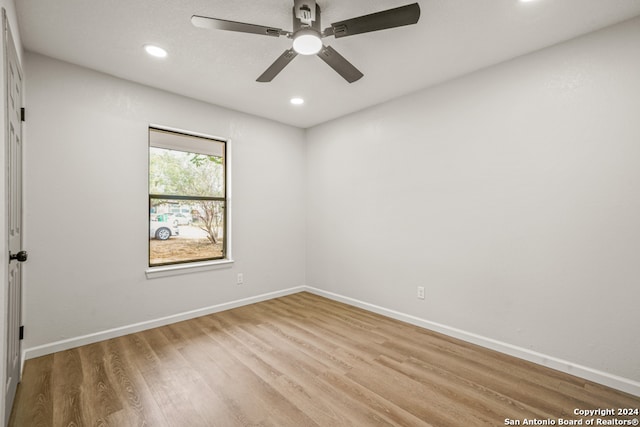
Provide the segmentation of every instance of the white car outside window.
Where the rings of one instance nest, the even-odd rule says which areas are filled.
[[[160,240],[166,240],[173,236],[179,236],[179,230],[176,222],[172,220],[168,221],[158,221],[157,218],[152,217],[150,223],[150,232],[149,237],[154,238]]]

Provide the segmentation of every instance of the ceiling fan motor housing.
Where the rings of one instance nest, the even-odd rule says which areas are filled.
[[[321,34],[321,16],[320,7],[312,0],[295,0],[293,11],[293,33],[294,33],[303,28],[312,28]]]
[[[317,54],[322,47],[321,18],[320,7],[312,0],[295,0],[293,15],[293,32],[291,37],[293,38],[293,49],[298,53],[305,55]]]

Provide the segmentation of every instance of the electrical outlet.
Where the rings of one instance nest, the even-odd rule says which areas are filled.
[[[244,284],[243,273],[238,273],[237,276],[237,285],[241,285]]]
[[[425,299],[425,288],[421,286],[420,286],[418,287],[417,288],[417,298],[420,299]]]

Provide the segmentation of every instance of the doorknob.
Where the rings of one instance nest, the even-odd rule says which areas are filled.
[[[27,261],[28,256],[27,252],[23,250],[13,255],[10,251],[9,254],[9,261],[16,260],[19,262],[23,262]]]

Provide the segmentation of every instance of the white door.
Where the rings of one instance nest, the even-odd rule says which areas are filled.
[[[6,122],[7,134],[5,138],[6,142],[7,175],[8,243],[9,250],[8,263],[8,288],[5,292],[6,308],[6,336],[7,340],[5,344],[6,354],[5,415],[4,426],[10,416],[17,385],[20,379],[21,359],[19,330],[21,315],[21,263],[26,260],[26,252],[22,251],[22,99],[22,74],[14,43],[8,24],[5,12],[3,8],[3,27],[5,44],[4,48],[5,56],[5,78],[6,98],[5,103],[7,115]]]

